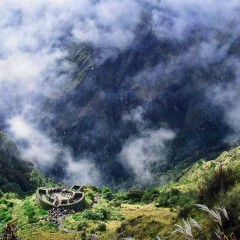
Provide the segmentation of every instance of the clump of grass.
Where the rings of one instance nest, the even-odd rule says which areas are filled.
[[[213,210],[209,208],[205,205],[200,204],[196,204],[196,207],[203,211],[207,213],[211,220],[215,223],[212,228],[214,230],[214,234],[217,239],[222,240],[237,240],[234,233],[233,232],[227,233],[226,229],[224,227],[222,216],[224,216],[229,222],[229,217],[227,211],[224,207],[219,207],[217,210]],[[185,238],[189,240],[193,240],[198,239],[194,236],[193,229],[194,228],[203,233],[204,231],[201,225],[195,220],[191,218],[186,219],[188,220],[183,220],[183,225],[175,224],[176,228],[176,230],[172,232],[174,233],[178,233],[184,236]]]
[[[173,233],[179,233],[185,236],[187,240],[188,239],[191,240],[195,239],[193,235],[192,227],[195,227],[199,229],[200,231],[202,228],[199,223],[195,220],[191,218],[190,218],[186,220],[183,220],[183,225],[175,224],[176,228],[177,226],[176,230],[173,231]]]

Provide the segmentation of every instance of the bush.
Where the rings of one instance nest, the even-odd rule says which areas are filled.
[[[1,211],[0,214],[0,221],[2,224],[6,224],[8,222],[12,219],[11,214],[9,211]]]
[[[194,205],[185,205],[181,207],[180,207],[178,211],[178,217],[181,218],[187,218],[190,214],[190,212],[194,209]]]
[[[200,184],[199,189],[198,201],[201,202],[208,203],[206,204],[211,205],[211,203],[214,203],[218,196],[221,191],[225,192],[236,183],[239,179],[239,173],[233,169],[229,168],[224,169],[224,168],[220,166],[217,171],[216,169],[212,174],[205,176],[203,182]]]
[[[113,200],[110,204],[110,206],[117,207],[121,207],[121,201],[117,200]]]
[[[80,222],[77,227],[78,232],[79,231],[83,230],[87,227],[87,223],[85,222]]]
[[[104,187],[103,189],[102,187],[102,197],[107,200],[111,201],[113,198],[113,194],[109,188],[108,187]]]
[[[90,220],[98,220],[103,221],[108,219],[110,215],[110,211],[109,210],[104,208],[99,208],[101,209],[97,209],[94,213],[92,210],[87,210],[83,212],[83,217]]]
[[[29,209],[27,216],[28,218],[28,222],[31,223],[37,222],[37,219],[35,217],[36,214],[34,209],[32,207],[30,211]]]
[[[8,201],[6,205],[8,206],[6,207],[11,207],[9,208],[13,207],[14,203],[10,201]]]
[[[170,189],[172,190],[168,191],[161,192],[157,200],[157,203],[160,205],[158,206],[167,207],[177,205],[178,203],[180,191],[177,189]]]
[[[106,224],[102,223],[103,224],[99,224],[97,228],[98,231],[102,231],[100,232],[106,231]]]
[[[159,197],[157,198],[157,202],[159,206],[165,207],[169,207],[180,206],[180,207],[189,206],[194,204],[196,200],[196,191],[190,191],[185,193],[181,193],[178,189],[172,189],[169,191],[165,191],[160,193]]]
[[[147,228],[147,232],[149,236],[153,239],[155,239],[156,235],[157,237],[158,231],[157,230],[153,228],[149,228],[148,230]]]
[[[90,192],[91,193],[89,193],[85,196],[90,199],[92,202],[94,199],[94,194]]]
[[[145,203],[150,203],[154,201],[159,195],[160,194],[158,190],[156,189],[149,189],[145,191],[143,197],[142,195],[141,201]]]
[[[225,228],[229,231],[230,231],[234,232],[238,240],[239,238],[240,240],[239,222],[240,218],[240,186],[234,188],[226,195],[225,193],[223,197],[220,196],[220,206],[225,206],[227,210],[229,218],[229,221],[227,221],[223,222]]]
[[[139,190],[129,190],[126,196],[126,199],[133,203],[140,202],[141,202],[141,198],[143,197],[144,193],[143,191]]]
[[[17,198],[17,194],[16,194],[12,192],[9,192],[5,194],[5,198],[8,199],[16,199]]]

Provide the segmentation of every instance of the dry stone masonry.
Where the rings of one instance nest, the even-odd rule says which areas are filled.
[[[74,185],[69,189],[59,188],[40,188],[37,190],[36,197],[37,202],[44,208],[46,209],[50,209],[54,207],[59,207],[67,209],[81,210],[82,209],[86,206],[85,195],[83,191],[83,186]]]

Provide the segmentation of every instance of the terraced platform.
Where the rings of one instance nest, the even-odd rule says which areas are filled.
[[[81,186],[75,185],[70,188],[71,189],[55,188],[39,188],[36,193],[36,199],[39,204],[44,208],[46,209],[50,209],[54,207],[61,207],[67,209],[81,210],[82,209],[86,206],[85,195],[83,191],[83,187]]]

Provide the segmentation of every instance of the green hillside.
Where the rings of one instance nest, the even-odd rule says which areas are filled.
[[[6,134],[0,131],[0,191],[5,192],[13,192],[21,195],[30,194],[34,192],[37,187],[44,185],[52,184],[54,182],[45,177],[40,173],[34,169],[33,165],[29,162],[23,160],[20,154],[17,149],[16,145],[10,140]]]
[[[5,192],[9,192],[14,191],[12,192],[22,193],[34,190],[34,186],[32,184],[30,180],[30,174],[33,168],[30,163],[24,161],[20,159],[19,153],[15,145],[4,133],[0,131],[0,190]]]
[[[98,238],[104,240],[120,239],[131,237],[137,240],[151,240],[158,236],[162,239],[186,239],[184,235],[180,233],[172,234],[176,228],[175,224],[182,224],[182,219],[192,218],[198,221],[202,226],[202,230],[192,229],[195,238],[187,238],[190,239],[215,239],[215,233],[214,222],[208,214],[196,208],[195,204],[205,204],[210,208],[225,207],[228,213],[229,221],[222,216],[223,230],[228,237],[233,231],[237,239],[240,237],[239,227],[240,205],[240,146],[227,152],[223,152],[218,158],[210,161],[201,160],[191,166],[183,172],[181,177],[178,182],[172,182],[165,186],[144,190],[132,189],[127,192],[122,192],[114,193],[108,188],[85,187],[86,200],[87,200],[89,207],[82,211],[67,215],[60,228],[60,230],[55,223],[49,221],[49,215],[48,211],[41,209],[35,200],[35,195],[31,195],[21,199],[14,193],[6,193],[1,195],[0,210],[1,231],[9,220],[16,224],[18,231],[18,235],[25,240],[44,239],[48,240],[61,239],[88,239],[96,234]],[[99,201],[92,206],[95,196],[99,196]]]

